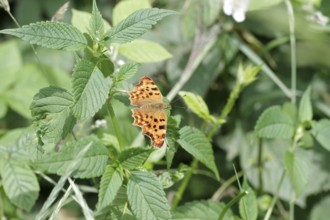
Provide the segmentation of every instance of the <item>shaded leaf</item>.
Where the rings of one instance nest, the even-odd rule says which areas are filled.
[[[38,131],[38,135],[43,143],[56,143],[67,136],[72,130],[75,123],[75,119],[72,114],[71,109],[73,102],[73,98],[71,94],[67,91],[63,89],[58,87],[51,86],[42,89],[36,94],[34,98],[30,107],[33,120],[37,127]]]
[[[160,44],[145,40],[139,40],[139,39],[133,41],[129,43],[123,44],[119,46],[118,51],[124,56],[131,60],[139,63],[143,63],[160,62],[167,59],[171,58],[172,56],[167,50],[160,45]]]
[[[107,163],[108,157],[108,152],[104,145],[100,141],[95,138],[91,137],[86,137],[80,140],[69,142],[62,146],[60,152],[54,152],[43,155],[35,164],[37,168],[50,173],[61,175],[65,173],[69,166],[75,158],[78,152],[80,152],[82,146],[92,143],[91,147],[84,156],[78,163],[78,165],[73,175],[76,178],[88,178],[97,177],[102,175],[105,169]]]
[[[170,116],[169,118],[168,116],[167,134],[166,135],[167,144],[166,153],[166,161],[167,169],[169,169],[170,168],[175,154],[177,150],[178,146],[177,140],[179,139],[179,127],[181,120],[180,116],[173,116],[175,117]]]
[[[311,87],[308,87],[306,91],[304,93],[300,102],[299,107],[299,120],[302,122],[310,122],[312,119],[313,113],[311,99]]]
[[[326,119],[322,119],[321,121],[315,122],[312,123],[312,133],[321,146],[327,150],[330,151],[330,144],[329,140],[330,134],[330,120]]]
[[[107,40],[111,43],[121,43],[119,44],[127,43],[133,40],[138,38],[151,29],[153,25],[154,25],[160,20],[165,17],[177,13],[174,11],[154,8],[152,9],[142,9],[137,11],[132,14],[108,31]]]
[[[96,2],[95,0],[93,1],[92,16],[89,22],[89,31],[90,35],[95,39],[93,40],[101,40],[102,36],[103,38],[104,30],[104,25],[103,21],[102,16],[98,8],[97,7]]]
[[[128,183],[127,190],[128,200],[132,210],[135,215],[138,219],[159,220],[163,219],[166,220],[171,219],[171,215],[169,206],[164,192],[160,183],[155,175],[148,172],[136,171],[132,173],[131,177]]]
[[[76,28],[68,24],[60,22],[53,22],[48,21],[44,22],[38,22],[23,26],[19,28],[13,29],[5,29],[0,31],[0,33],[12,35],[20,38],[32,44],[36,44],[44,47],[54,49],[77,50],[81,50],[87,46],[87,42],[85,38],[81,32]]]
[[[215,175],[217,179],[220,179],[218,171],[215,163],[214,154],[212,147],[212,146],[207,138],[201,131],[196,128],[187,126],[184,127],[179,130],[180,137],[178,143],[189,153],[201,162],[207,167],[211,170],[212,170]]]
[[[84,11],[80,11],[75,9],[72,9],[72,11],[71,24],[80,30],[81,32],[86,33],[88,32],[89,23],[91,19],[92,15],[93,14]],[[110,29],[110,27],[109,23],[105,20],[103,18],[103,22],[104,28],[106,31]]]
[[[73,92],[75,100],[75,105],[73,109],[74,115],[79,119],[91,117],[101,108],[108,98],[108,94],[110,89],[111,82],[110,78],[105,78],[100,70],[92,63],[86,60],[80,60],[75,67],[73,75]]]
[[[32,170],[24,164],[16,161],[9,160],[5,160],[2,165],[1,174],[2,183],[6,194],[12,203],[18,207],[27,211],[31,209],[35,203],[38,197],[39,191],[39,185],[36,177]]]
[[[225,205],[226,204],[212,201],[207,201],[203,200],[205,201],[195,201],[187,203],[182,206],[178,207],[173,213],[173,220],[218,220],[218,218],[223,209],[224,209]],[[224,216],[224,220],[234,220],[234,217],[231,211],[232,210],[228,210]]]
[[[285,160],[284,160],[286,168],[295,192],[298,197],[305,189],[306,184],[307,186],[308,180],[309,168],[303,158],[296,156],[293,152],[287,151],[285,154]]]
[[[108,165],[105,170],[105,171],[102,176],[100,184],[100,188],[98,196],[98,209],[100,209],[104,208],[112,203],[116,196],[118,191],[122,185],[123,179],[120,173],[110,165]]]
[[[255,127],[255,132],[259,138],[280,138],[287,139],[292,137],[294,132],[294,125],[292,120],[291,117],[278,106],[274,106],[267,109],[263,112],[259,118]]]
[[[251,187],[249,185],[246,179],[245,179],[241,190],[247,191],[248,192],[239,202],[239,209],[240,215],[242,218],[243,219],[252,220],[256,220],[258,216],[258,202],[255,193]]]

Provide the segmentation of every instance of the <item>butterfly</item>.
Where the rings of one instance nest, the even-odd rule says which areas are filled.
[[[170,108],[170,105],[163,102],[163,97],[159,89],[152,79],[146,76],[140,78],[139,83],[134,86],[134,90],[129,92],[131,105],[139,107],[132,109],[132,115],[134,119],[133,125],[141,127],[144,135],[148,136],[151,140],[153,146],[158,147],[162,147],[165,140],[166,135],[167,121],[167,117],[165,109]]]

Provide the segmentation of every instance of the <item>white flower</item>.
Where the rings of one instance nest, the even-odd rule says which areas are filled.
[[[226,15],[231,16],[232,16],[235,21],[238,22],[242,22],[244,21],[246,17],[245,15],[249,5],[250,0],[224,0],[223,6],[223,10]]]

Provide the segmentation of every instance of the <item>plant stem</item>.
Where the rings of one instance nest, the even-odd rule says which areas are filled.
[[[280,189],[283,182],[284,178],[286,174],[285,170],[284,169],[281,175],[280,179],[278,183],[276,191],[275,196],[273,199],[271,204],[267,211],[266,216],[265,214],[264,220],[269,220],[270,217],[273,209],[275,205],[278,198]]]
[[[172,210],[175,210],[182,198],[184,191],[185,191],[188,184],[192,176],[194,170],[198,165],[198,160],[196,159],[194,159],[190,166],[191,170],[187,172],[187,173],[181,183],[178,190],[175,195],[174,200],[172,204]]]
[[[262,176],[263,165],[262,156],[263,154],[262,139],[259,139],[258,152],[258,160],[257,164],[258,168],[258,179],[259,183],[258,194],[261,194],[263,191],[263,174]]]
[[[228,203],[226,205],[223,209],[220,215],[219,216],[218,220],[222,220],[224,217],[226,213],[231,206],[236,203],[243,197],[249,193],[246,191],[244,191],[242,192],[234,198]]]
[[[294,195],[294,198],[290,201],[289,216],[289,220],[294,220],[294,210],[295,200],[296,200]]]
[[[226,189],[234,182],[239,178],[243,176],[243,172],[241,171],[239,172],[235,175],[234,175],[227,180],[218,188],[216,192],[212,195],[211,200],[215,201],[219,201],[221,196],[225,190]]]
[[[119,145],[121,150],[124,150],[123,139],[121,135],[119,124],[114,112],[114,111],[111,104],[110,103],[109,101],[107,105],[107,110],[110,116],[113,123],[114,128]]]
[[[295,47],[296,49],[295,30],[295,21],[293,8],[291,3],[290,0],[285,0],[285,3],[287,8],[289,19],[290,39],[291,60],[291,101],[295,106],[296,102],[296,79],[297,75],[296,70],[296,52]]]

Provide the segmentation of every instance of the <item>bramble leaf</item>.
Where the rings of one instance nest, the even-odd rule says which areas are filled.
[[[141,36],[149,30],[160,20],[165,17],[177,13],[174,11],[162,9],[153,8],[151,9],[142,9],[137,11],[132,14],[108,31],[107,36],[107,40],[111,43],[117,43],[121,44],[130,42],[135,39],[139,38]]]
[[[133,169],[139,166],[143,165],[143,163],[147,160],[149,156],[152,152],[153,151],[152,149],[138,148],[129,148],[127,149],[126,149],[120,154],[118,159],[121,164],[123,168],[128,169]]]
[[[128,200],[132,210],[135,215],[138,219],[161,220],[161,219],[166,220],[171,219],[171,215],[167,200],[164,192],[160,183],[155,175],[151,173],[147,172],[137,171],[133,171],[128,183],[127,190]]]
[[[258,216],[258,202],[255,193],[251,187],[249,185],[246,179],[243,181],[242,189],[240,189],[248,192],[245,196],[240,199],[239,204],[239,209],[240,215],[242,218],[243,219],[256,220]]]
[[[105,171],[102,176],[100,184],[100,188],[98,196],[98,208],[99,210],[106,207],[110,205],[116,197],[117,193],[121,186],[123,181],[123,179],[120,173],[110,165],[108,165],[105,170]]]
[[[151,6],[148,0],[137,0],[139,1],[133,0],[124,0],[126,1],[121,1],[117,3],[113,10],[113,24],[116,25],[120,22],[126,18],[134,12],[140,9],[151,8]]]
[[[0,30],[0,33],[12,35],[20,38],[32,44],[36,44],[48,48],[55,49],[76,50],[80,50],[84,49],[87,45],[86,39],[83,35],[78,29],[71,25],[66,23],[60,22],[53,22],[48,21],[44,22],[40,22],[34,23],[20,27],[20,28]]]
[[[98,68],[96,65],[86,60],[81,59],[75,67],[73,75],[73,92],[75,100],[75,105],[73,108],[73,113],[78,119],[82,119],[94,116],[95,113],[101,108],[108,98],[108,94],[110,89],[111,81],[109,77],[106,78]]]
[[[315,138],[320,144],[322,147],[329,151],[330,151],[330,144],[329,140],[330,134],[330,120],[326,119],[322,119],[322,120],[315,122],[312,123],[312,133]]]
[[[180,135],[180,139],[179,137],[178,143],[189,153],[201,162],[212,171],[215,175],[217,179],[220,179],[218,171],[216,166],[214,157],[214,153],[212,149],[212,146],[207,138],[201,131],[196,128],[187,126],[184,127],[179,130]]]
[[[126,63],[120,67],[119,71],[117,75],[117,82],[124,81],[134,76],[138,71],[140,65],[132,62],[133,63]]]
[[[39,186],[38,181],[35,175],[32,171],[27,165],[17,161],[11,160],[4,160],[3,166],[1,170],[1,174],[2,184],[5,192],[8,197],[13,204],[20,208],[28,211],[32,208],[36,201],[38,197],[39,191]]]
[[[290,116],[278,106],[274,106],[267,109],[263,112],[259,118],[255,127],[255,132],[258,137],[263,138],[280,138],[287,139],[292,137],[294,132],[294,124]]]

